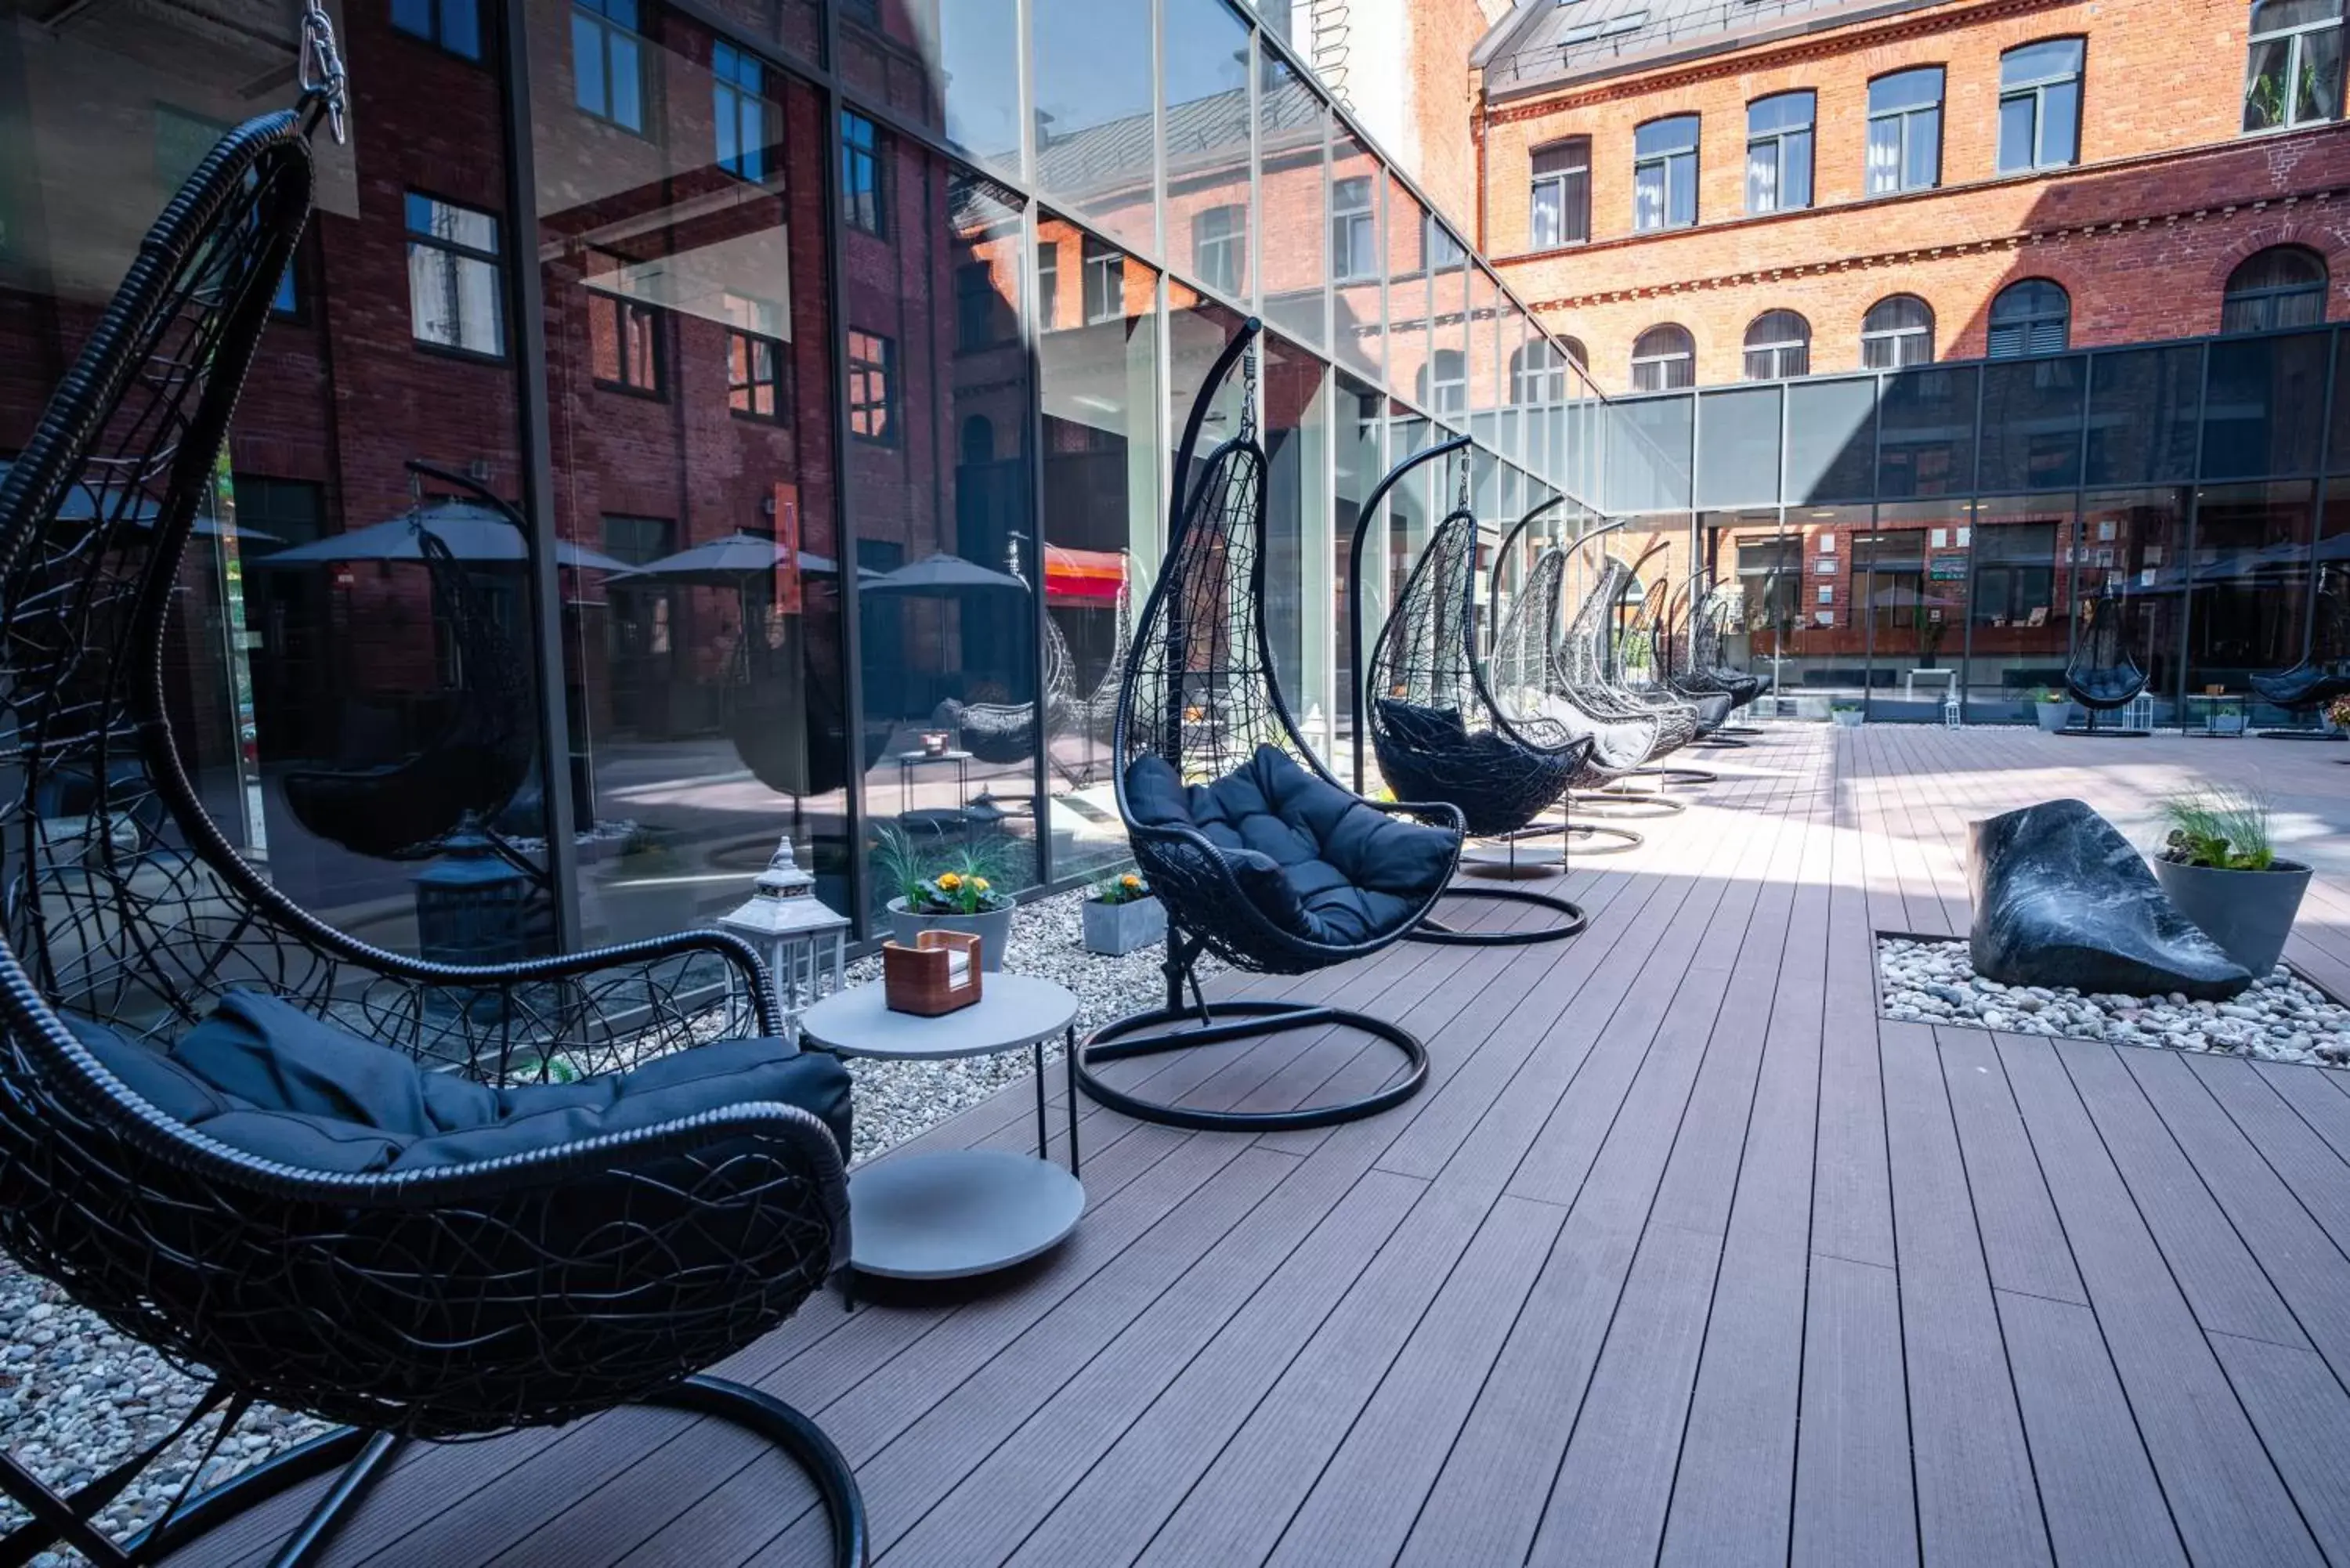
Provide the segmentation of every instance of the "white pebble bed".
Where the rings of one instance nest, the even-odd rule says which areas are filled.
[[[2010,986],[1975,974],[1967,942],[1880,937],[1877,947],[1884,1015],[1896,1020],[1968,1026],[2025,1034],[2076,1037],[2249,1056],[2266,1061],[2335,1066],[2350,1063],[2350,1011],[2281,965],[2236,998],[2220,1002],[2188,999],[2183,993],[2147,997],[2082,992],[2072,988]]]
[[[0,1443],[50,1485],[70,1490],[168,1434],[200,1396],[205,1382],[171,1366],[156,1351],[116,1333],[58,1290],[0,1253]],[[1030,1071],[1034,1056],[1025,1051],[956,1061],[901,1063],[852,1062],[856,1159],[865,1160],[984,1099]],[[1079,1032],[1162,999],[1164,947],[1157,944],[1113,960],[1082,951],[1077,891],[1025,905],[1015,913],[1009,969],[1057,981],[1080,997]],[[161,1517],[218,1425],[214,1417],[181,1440],[99,1516],[100,1528],[117,1539]],[[256,1406],[231,1437],[204,1479],[211,1485],[328,1428],[308,1417]],[[78,1554],[48,1552],[33,1559],[36,1568],[60,1568],[83,1561]],[[851,966],[851,981],[879,982],[878,957]],[[24,1521],[25,1513],[11,1501],[0,1499],[0,1532]],[[1220,967],[1203,959],[1202,976]]]

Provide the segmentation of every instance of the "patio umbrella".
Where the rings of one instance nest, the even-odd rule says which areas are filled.
[[[698,545],[627,570],[627,577],[657,576],[670,582],[695,586],[729,587],[777,569],[786,559],[783,547],[771,538],[737,532],[725,537]],[[805,551],[796,552],[796,568],[804,575],[838,574],[837,561]]]
[[[87,484],[77,483],[68,491],[58,508],[57,518],[67,522],[93,522],[100,515],[98,493]],[[142,527],[151,527],[159,507],[153,501],[142,498],[122,512],[124,519]],[[198,513],[191,530],[196,537],[216,537],[221,532],[216,521],[208,513]],[[239,540],[280,542],[281,536],[246,525],[236,529]],[[5,481],[13,464],[7,461],[0,461],[0,483]]]
[[[1026,590],[1029,585],[1018,576],[984,567],[962,557],[941,551],[863,583],[861,591],[867,594],[916,594],[948,593],[965,588],[979,588]]]
[[[472,564],[525,563],[528,555],[523,534],[499,511],[472,501],[441,500],[384,522],[256,557],[250,565],[271,567],[359,561],[413,562],[422,559],[415,531],[420,524],[436,535],[457,561]],[[622,574],[631,568],[615,557],[565,541],[556,541],[556,562],[566,566]]]

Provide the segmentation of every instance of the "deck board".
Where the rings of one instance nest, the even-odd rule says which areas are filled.
[[[1427,1089],[1377,1119],[1257,1138],[1151,1127],[1080,1103],[1089,1212],[1069,1245],[993,1284],[933,1299],[898,1290],[847,1312],[829,1295],[718,1368],[807,1409],[858,1465],[880,1568],[1577,1563],[1713,1568],[1929,1563],[2350,1564],[2350,1074],[1877,1021],[1873,933],[1965,933],[1967,822],[2038,800],[2077,794],[2145,843],[2159,796],[2204,777],[2264,785],[2318,874],[2287,956],[2336,994],[2350,990],[2350,791],[2323,748],[2160,740],[2090,747],[2032,732],[1769,725],[1750,747],[1704,753],[1717,784],[1673,791],[1686,815],[1638,821],[1645,845],[1526,886],[1567,889],[1593,923],[1563,945],[1400,948],[1316,975],[1218,978],[1211,992],[1335,1002],[1401,1020],[1430,1045]],[[406,1453],[323,1560],[329,1564],[712,1568],[823,1563],[825,1529],[810,1487],[783,1459],[717,1422],[625,1410],[561,1429]],[[1201,1105],[1265,1108],[1368,1091],[1395,1070],[1388,1046],[1321,1029],[1119,1065],[1118,1080]],[[1021,1081],[906,1147],[1033,1147],[1035,1085]],[[313,1487],[257,1511],[173,1563],[257,1564],[316,1496]],[[1461,904],[1459,919],[1499,930],[1547,918],[1520,906]],[[1057,1156],[1067,1112],[1057,1070],[1047,1083]]]

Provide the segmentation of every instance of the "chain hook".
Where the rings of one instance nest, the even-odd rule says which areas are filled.
[[[337,47],[332,22],[321,0],[307,0],[303,15],[296,78],[305,102],[323,105],[334,141],[339,146],[348,144],[347,113],[348,99],[347,75]]]

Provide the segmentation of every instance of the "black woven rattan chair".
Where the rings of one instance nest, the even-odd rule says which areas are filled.
[[[1255,434],[1255,341],[1260,324],[1251,318],[1229,343],[1200,390],[1187,421],[1174,472],[1190,476],[1202,426],[1221,384],[1244,360],[1247,390],[1237,432],[1215,450],[1171,511],[1169,551],[1140,618],[1124,674],[1115,734],[1117,801],[1138,863],[1169,913],[1165,1004],[1099,1028],[1079,1050],[1078,1083],[1098,1103],[1140,1119],[1191,1128],[1262,1131],[1320,1127],[1368,1116],[1403,1102],[1425,1084],[1428,1059],[1420,1041],[1397,1024],[1347,1009],[1258,998],[1207,1002],[1193,969],[1203,951],[1253,972],[1305,973],[1376,952],[1401,940],[1431,909],[1458,865],[1461,815],[1449,805],[1374,805],[1342,786],[1305,742],[1279,687],[1264,620],[1263,452]],[[1400,1049],[1403,1068],[1378,1091],[1356,1100],[1284,1110],[1221,1110],[1151,1101],[1099,1077],[1100,1067],[1131,1058],[1333,1024],[1363,1031]]]
[[[2057,732],[2068,735],[2116,738],[2140,738],[2150,734],[2150,730],[2097,726],[2098,714],[2124,710],[2145,691],[2148,678],[2129,642],[2127,598],[2124,595],[2104,594],[2083,606],[2087,625],[2079,634],[2064,674],[2064,687],[2071,699],[2088,711],[2085,727]]]
[[[1012,765],[1030,761],[1039,742],[1036,702],[1003,703],[973,702],[947,698],[937,706],[932,720],[941,727],[957,730],[962,745],[979,761],[996,765]],[[1053,733],[1066,729],[1075,703],[1070,657],[1065,639],[1048,616],[1045,621],[1042,690],[1046,725]]]
[[[419,554],[430,576],[435,618],[447,630],[457,656],[450,716],[432,741],[398,762],[366,767],[288,769],[281,784],[290,814],[312,834],[362,856],[396,861],[431,857],[463,824],[488,825],[504,809],[528,778],[537,746],[527,666],[466,568],[421,521],[412,521]],[[464,475],[411,460],[410,470],[464,488],[526,537],[527,524],[511,504]]]
[[[1648,596],[1658,602],[1648,615],[1647,630],[1662,687],[1699,707],[1701,727],[1697,744],[1714,749],[1741,749],[1749,743],[1742,736],[1756,731],[1730,722],[1734,711],[1761,694],[1763,679],[1700,662],[1700,650],[1712,620],[1709,610],[1710,597],[1693,579],[1680,589]]]
[[[107,1568],[152,1561],[286,1488],[347,1465],[276,1561],[308,1561],[404,1444],[563,1423],[631,1401],[730,1418],[781,1446],[809,1470],[833,1518],[837,1564],[864,1560],[862,1507],[841,1457],[808,1420],[765,1395],[699,1374],[785,1319],[846,1256],[845,1096],[823,1117],[765,1090],[791,1078],[846,1096],[839,1064],[764,1040],[701,1044],[723,1034],[779,1033],[774,989],[749,948],[710,931],[505,965],[445,966],[379,951],[317,919],[254,872],[205,814],[174,747],[163,669],[173,582],[274,294],[308,213],[312,163],[301,120],[280,112],[229,132],[160,218],[0,491],[0,657],[11,771],[0,797],[6,942],[0,949],[0,1245],[112,1326],[215,1378],[190,1421],[224,1411],[219,1440],[256,1399],[347,1425],[178,1508],[120,1546],[90,1524],[172,1438],[64,1497],[0,1459],[0,1486],[35,1516],[0,1547],[9,1563],[60,1541]],[[405,1096],[446,1133],[360,1124],[359,1111],[296,1115],[295,1078],[326,1096]],[[285,1070],[266,1098],[196,1072],[198,1038]],[[42,815],[51,776],[78,777],[98,793],[86,815]],[[695,1111],[671,1116],[656,1076],[681,1085],[732,1063]],[[78,483],[101,497],[95,515],[60,521],[59,501]],[[598,1132],[566,1135],[536,1114],[560,1102]],[[301,1048],[270,1055],[268,1029],[293,1030]],[[153,505],[151,537],[130,519]]]
[[[1627,599],[1638,582],[1636,565],[1627,564],[1600,546],[1586,542],[1576,554],[1597,550],[1599,564],[1587,591],[1559,642],[1556,663],[1560,680],[1586,706],[1603,713],[1652,712],[1659,718],[1658,753],[1636,774],[1655,779],[1659,789],[1669,784],[1702,784],[1716,782],[1718,775],[1709,770],[1659,760],[1707,739],[1731,711],[1727,696],[1690,699],[1657,683],[1628,680],[1621,652],[1627,648],[1649,649],[1652,662],[1660,658],[1657,623],[1661,617],[1663,594],[1651,592],[1628,617]],[[1601,792],[1625,795],[1632,786],[1621,782]]]
[[[1502,840],[1513,865],[1519,838],[1565,830],[1540,823],[1589,762],[1594,742],[1540,712],[1513,711],[1496,700],[1478,659],[1475,599],[1480,524],[1467,505],[1465,466],[1457,506],[1437,527],[1399,591],[1366,662],[1361,654],[1361,562],[1369,527],[1356,529],[1349,584],[1349,668],[1363,671],[1355,743],[1357,777],[1363,777],[1366,734],[1388,788],[1397,796],[1445,802],[1460,810],[1470,837]],[[1578,905],[1556,895],[1523,889],[1460,885],[1448,897],[1533,905],[1555,917],[1547,924],[1499,930],[1462,930],[1431,918],[1412,933],[1412,940],[1448,945],[1503,946],[1564,940],[1585,929],[1588,918]],[[1382,494],[1411,466],[1467,446],[1461,438],[1405,460],[1377,486],[1359,514],[1375,518]]]
[[[1693,581],[1689,591],[1691,604],[1686,660],[1679,682],[1682,691],[1700,693],[1724,692],[1731,696],[1733,711],[1752,706],[1772,686],[1771,676],[1735,669],[1726,662],[1726,629],[1733,608],[1731,597],[1719,587],[1709,585],[1700,593]],[[1725,725],[1722,732],[1737,734],[1762,733],[1754,725]]]
[[[2248,682],[2262,699],[2293,713],[2314,713],[2340,697],[2350,696],[2350,587],[2342,580],[2350,575],[2350,566],[2322,566],[2310,647],[2303,659],[2287,669],[2250,674]],[[2266,738],[2329,739],[2332,732],[2324,727],[2262,731]]]

